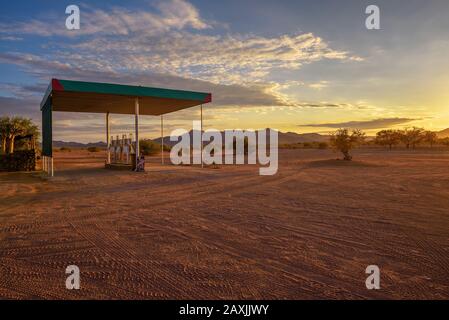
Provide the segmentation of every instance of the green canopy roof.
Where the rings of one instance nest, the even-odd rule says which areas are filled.
[[[211,102],[211,94],[208,93],[148,87],[103,83],[87,82],[52,79],[52,80],[41,103],[41,109],[51,101],[52,111],[77,112],[100,113],[134,114],[135,110],[135,98],[139,97],[140,115],[160,115],[195,106],[202,104]]]

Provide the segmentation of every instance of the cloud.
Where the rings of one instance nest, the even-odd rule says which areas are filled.
[[[328,87],[328,81],[319,81],[321,82],[312,83],[308,85],[309,88],[317,90],[322,90],[324,88]]]
[[[172,31],[164,34],[136,34],[125,37],[118,37],[113,40],[102,38],[96,38],[73,44],[67,44],[61,56],[83,65],[89,63],[94,66],[111,69],[115,69],[119,66],[128,70],[151,71],[178,75],[205,80],[217,83],[242,83],[260,81],[265,79],[273,72],[279,69],[292,70],[300,69],[304,65],[325,59],[336,60],[349,60],[351,55],[345,51],[334,50],[321,38],[311,33],[303,33],[273,37],[266,37],[251,35],[230,34],[222,35],[207,35],[182,31]]]
[[[40,83],[42,84],[23,85],[19,85],[14,83],[0,83],[0,92],[6,93],[10,97],[26,99],[35,97],[42,98],[43,92],[45,92],[49,84]]]
[[[23,39],[24,38],[12,36],[0,36],[0,41],[22,41]]]
[[[365,129],[376,129],[385,128],[401,124],[407,123],[421,119],[403,118],[381,118],[379,119],[370,120],[364,121],[354,121],[334,123],[327,123],[309,124],[299,125],[299,127],[309,127],[342,128]]]
[[[5,97],[0,96],[0,116],[8,116],[19,115],[29,117],[35,120],[39,119],[39,123],[41,115],[39,105],[40,99],[25,98]]]
[[[54,16],[41,20],[34,19],[29,21],[14,23],[0,23],[0,33],[10,33],[26,35],[51,36],[70,36],[93,35],[128,35],[139,32],[152,33],[156,33],[165,32],[171,30],[180,30],[186,28],[191,28],[199,30],[210,28],[209,24],[202,20],[197,9],[191,4],[183,0],[171,0],[169,1],[162,1],[156,4],[157,14],[147,10],[137,10],[133,11],[120,7],[114,7],[109,11],[97,9],[84,5],[80,6],[81,20],[81,26],[80,30],[67,30],[64,24],[66,16]]]
[[[6,62],[18,64],[33,64],[43,70],[55,68],[69,72],[74,69],[90,70],[90,73],[109,71],[119,73],[152,73],[165,74],[206,81],[218,84],[233,84],[244,85],[257,82],[268,82],[269,74],[280,69],[300,69],[303,65],[326,59],[344,60],[349,58],[348,52],[332,50],[321,38],[311,34],[284,35],[279,37],[271,38],[247,35],[203,35],[184,32],[171,32],[164,35],[133,35],[111,39],[103,38],[97,38],[71,44],[62,44],[45,57],[19,53],[2,53],[0,59]],[[323,82],[310,86],[314,88],[322,88],[328,83]]]
[[[140,85],[154,87],[163,87],[194,91],[209,92],[213,92],[213,101],[214,105],[230,106],[268,106],[289,105],[293,104],[271,89],[276,85],[272,84],[256,84],[244,86],[234,84],[230,85],[225,85],[199,80],[185,78],[177,76],[155,73],[134,73],[83,69],[77,66],[58,62],[59,61],[49,61],[37,56],[26,54],[8,54],[0,53],[0,62],[12,63],[21,66],[28,72],[41,79],[43,83],[32,86],[22,86],[7,84],[2,86],[7,89],[17,97],[23,97],[26,92],[39,93],[43,96],[46,88],[51,78],[56,78],[85,81],[107,82],[134,85]]]
[[[267,37],[251,34],[243,34],[211,32],[204,34],[201,30],[210,29],[219,23],[204,21],[196,7],[184,0],[159,1],[156,5],[157,12],[147,9],[133,11],[122,7],[112,7],[109,11],[85,6],[81,7],[81,30],[66,30],[63,19],[59,16],[16,23],[0,23],[0,32],[8,36],[27,35],[50,36],[71,36],[69,41],[55,41],[48,45],[53,48],[40,63],[60,61],[62,67],[68,68],[75,66],[87,70],[104,70],[134,72],[147,72],[167,74],[224,84],[242,84],[254,82],[266,82],[270,74],[280,69],[291,70],[298,70],[304,65],[325,59],[330,60],[347,61],[358,60],[348,52],[331,48],[325,40],[312,33],[298,33]]]

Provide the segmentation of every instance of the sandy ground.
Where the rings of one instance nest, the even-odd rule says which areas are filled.
[[[191,167],[160,166],[154,157],[144,174],[103,170],[104,155],[77,151],[55,154],[56,177],[46,181],[34,173],[0,173],[0,298],[22,298],[169,299],[301,299],[428,298],[449,299],[449,152],[429,151],[358,151],[353,163],[332,160],[338,155],[326,150],[280,150],[280,170],[276,176],[259,176],[257,166],[222,166],[218,169]],[[381,290],[367,290],[365,268],[373,263],[381,268]],[[73,263],[81,269],[81,290],[67,290],[65,268]]]

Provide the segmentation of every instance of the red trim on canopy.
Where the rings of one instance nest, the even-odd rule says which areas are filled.
[[[64,87],[62,85],[59,80],[55,79],[52,79],[52,89],[55,91],[64,91]]]
[[[204,103],[207,103],[212,102],[212,95],[210,92],[206,97],[204,101]]]

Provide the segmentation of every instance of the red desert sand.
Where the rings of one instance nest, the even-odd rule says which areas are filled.
[[[364,150],[356,152],[353,162],[330,160],[340,156],[328,150],[281,150],[278,175],[258,176],[258,166],[221,166],[217,169],[194,166],[161,166],[157,157],[151,158],[144,173],[104,170],[104,154],[73,151],[55,153],[55,178],[43,179],[39,173],[0,173],[0,297],[12,299],[246,299],[405,299],[449,299],[449,153],[429,150],[406,151]],[[381,290],[367,290],[365,268],[372,264],[381,267]],[[65,268],[77,264],[81,273],[81,290],[67,290]]]

